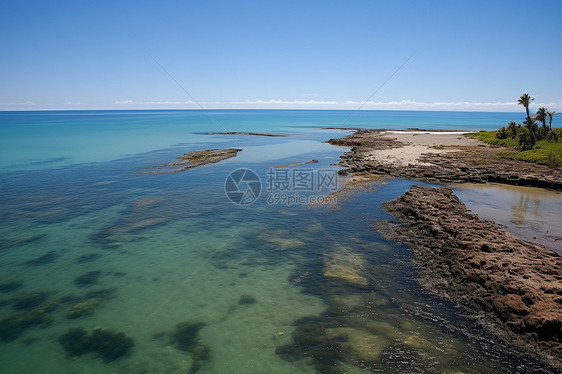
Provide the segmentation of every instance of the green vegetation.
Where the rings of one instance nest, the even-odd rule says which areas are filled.
[[[549,165],[551,167],[557,167],[562,166],[562,142],[552,142],[543,140],[537,143],[532,149],[518,152],[501,152],[495,155],[495,157],[507,158],[512,159],[516,159]]]
[[[506,127],[502,127],[496,131],[483,131],[466,135],[476,138],[481,141],[490,144],[514,149],[514,151],[502,152],[495,155],[496,157],[523,160],[547,165],[551,167],[557,167],[562,166],[562,128],[552,128],[552,122],[555,112],[549,111],[543,107],[539,107],[534,117],[531,117],[529,110],[529,105],[534,99],[527,94],[523,94],[517,102],[525,107],[526,117],[522,125],[512,121]],[[537,124],[542,123],[541,127]]]

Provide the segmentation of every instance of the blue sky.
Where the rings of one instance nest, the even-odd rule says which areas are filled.
[[[355,109],[375,91],[407,58],[412,57],[363,108],[368,109],[463,110],[496,111],[522,110],[514,103],[520,94],[528,91],[538,103],[562,112],[562,1],[552,1],[196,1],[0,1],[0,110],[69,109],[197,108],[196,104],[171,80],[149,56],[154,56],[205,108],[278,108]]]

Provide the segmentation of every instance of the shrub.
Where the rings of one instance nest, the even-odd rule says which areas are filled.
[[[508,133],[505,127],[501,127],[496,133],[496,138],[501,139],[507,139],[508,137]]]
[[[531,150],[535,143],[535,140],[530,130],[525,127],[522,127],[518,129],[517,134],[517,138],[519,142],[519,145],[522,150]]]

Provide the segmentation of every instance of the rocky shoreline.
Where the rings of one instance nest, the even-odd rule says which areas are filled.
[[[547,188],[558,190],[562,190],[562,168],[553,169],[543,165],[517,160],[495,158],[494,155],[505,150],[504,148],[492,147],[474,140],[470,143],[456,142],[452,145],[436,143],[425,147],[419,144],[417,150],[419,154],[415,159],[406,159],[402,163],[392,161],[392,156],[385,154],[384,150],[390,150],[394,153],[411,152],[412,148],[410,141],[416,137],[411,137],[406,141],[400,140],[396,134],[374,129],[360,129],[345,137],[327,141],[333,145],[352,147],[349,151],[342,155],[339,164],[345,168],[341,172],[363,172],[400,178],[443,183],[478,183],[493,182],[506,184]],[[460,138],[462,133],[451,138]],[[382,158],[376,152],[387,156]]]
[[[380,221],[379,228],[388,239],[401,242],[412,248],[415,260],[423,269],[422,283],[427,289],[460,306],[501,338],[529,352],[535,353],[556,369],[562,369],[562,258],[545,247],[518,239],[494,222],[483,219],[468,210],[449,188],[430,188],[413,185],[409,191],[395,200],[385,203],[384,208],[396,218],[396,222]]]
[[[422,269],[422,285],[430,291],[462,307],[467,313],[504,340],[544,360],[554,371],[562,369],[562,257],[543,246],[516,238],[500,225],[471,213],[451,189],[414,186],[409,191],[395,200],[385,203],[384,207],[397,221],[378,221],[378,228],[387,239],[407,244],[412,250],[414,262]],[[491,146],[463,136],[462,132],[414,131],[397,131],[355,128],[353,133],[342,138],[328,140],[330,144],[352,148],[341,157],[342,174],[363,175],[398,178],[438,183],[485,183],[490,182],[547,188],[557,190],[562,189],[562,169],[515,160],[501,159],[493,156],[506,149]]]

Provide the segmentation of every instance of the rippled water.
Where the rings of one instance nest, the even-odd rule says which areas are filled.
[[[292,130],[298,136],[282,138],[202,136],[200,126],[188,133],[158,130],[182,144],[162,147],[155,140],[154,150],[116,159],[119,152],[107,156],[112,161],[103,161],[102,148],[84,165],[79,152],[71,154],[71,162],[55,167],[10,167],[0,174],[0,239],[0,337],[1,373],[85,373],[215,373],[236,372],[259,373],[325,372],[329,373],[390,372],[451,373],[542,372],[541,366],[492,338],[451,305],[426,294],[415,282],[417,275],[405,247],[383,240],[374,228],[374,220],[388,218],[379,205],[405,192],[413,182],[396,180],[359,190],[336,206],[280,205],[268,204],[265,195],[251,205],[234,205],[224,194],[224,181],[232,169],[251,168],[266,182],[269,167],[319,159],[313,168],[330,169],[343,150],[321,142],[340,133],[304,127]],[[236,146],[244,149],[238,156],[216,164],[175,174],[143,174],[147,167],[167,162],[190,150]],[[115,135],[121,145],[126,131],[114,117],[110,123],[98,118],[95,142]],[[148,141],[156,130],[137,128],[131,136]],[[62,150],[55,147],[47,157],[61,157]],[[276,132],[290,132],[290,127],[277,126]],[[42,147],[40,137],[27,140]],[[256,130],[240,126],[241,118],[236,131]],[[42,161],[35,148],[33,158]],[[125,146],[121,152],[136,152]]]

